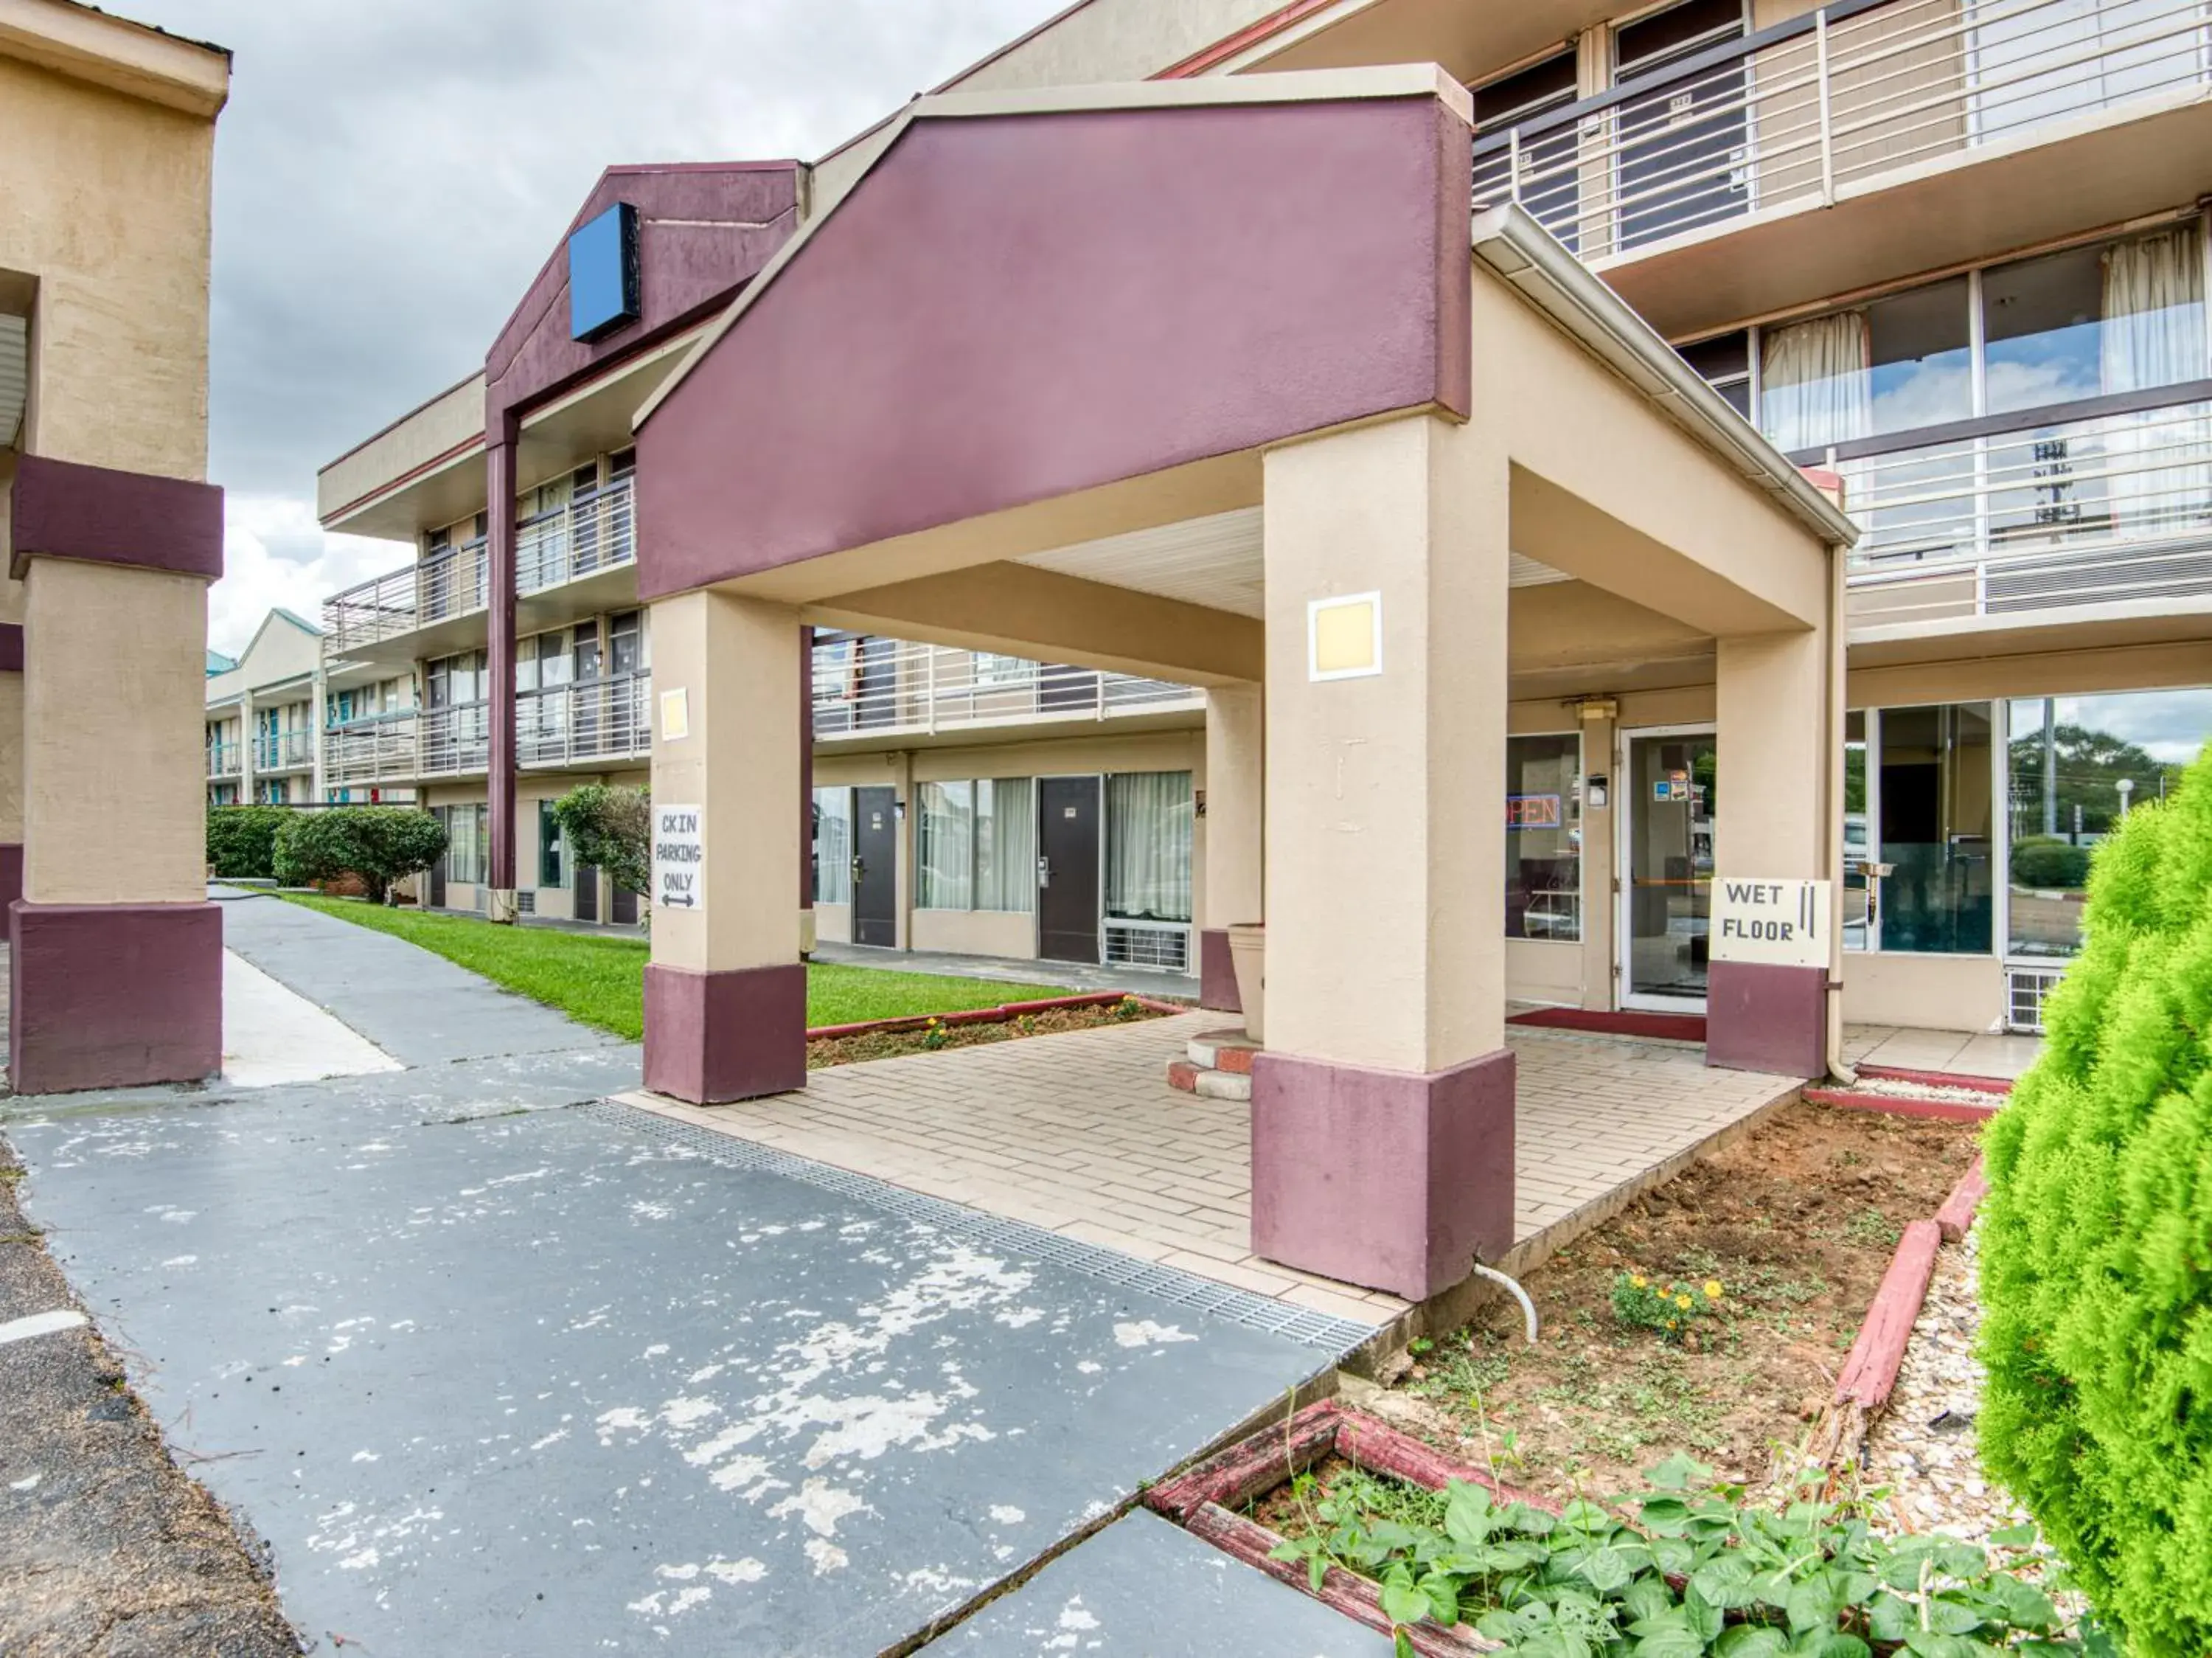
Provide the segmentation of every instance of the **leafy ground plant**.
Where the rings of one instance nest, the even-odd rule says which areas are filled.
[[[1858,1504],[1802,1499],[1778,1509],[1743,1507],[1741,1487],[1711,1484],[1711,1469],[1679,1456],[1650,1472],[1650,1488],[1625,1503],[1634,1522],[1585,1497],[1566,1503],[1559,1513],[1498,1499],[1485,1486],[1455,1480],[1442,1492],[1420,1491],[1357,1471],[1300,1495],[1309,1524],[1275,1549],[1274,1558],[1304,1563],[1316,1590],[1332,1565],[1373,1580],[1402,1655],[1414,1651],[1407,1631],[1425,1621],[1447,1626],[1470,1622],[1479,1634],[1528,1658],[1860,1658],[1904,1652],[1918,1658],[1984,1658],[2002,1653],[2056,1655],[2079,1652],[2047,1594],[2014,1570],[2033,1545],[2031,1532],[1999,1537],[1990,1549],[1936,1535],[1887,1539],[1873,1532]]]

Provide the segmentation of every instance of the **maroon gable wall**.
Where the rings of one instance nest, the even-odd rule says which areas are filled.
[[[639,434],[640,588],[650,598],[1229,452],[1361,417],[1436,402],[1463,413],[1469,402],[1468,143],[1467,126],[1433,97],[1384,101],[1154,108],[916,120],[650,418]]]
[[[799,168],[795,162],[628,166],[608,168],[569,225],[486,357],[488,430],[497,442],[502,416],[615,358],[720,308],[743,283],[758,272],[796,230]],[[637,209],[641,248],[641,319],[592,344],[571,338],[567,277],[568,235],[618,201]]]

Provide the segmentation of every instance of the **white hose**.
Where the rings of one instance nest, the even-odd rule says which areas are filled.
[[[1477,1260],[1474,1265],[1474,1273],[1500,1284],[1506,1288],[1519,1302],[1524,1314],[1527,1343],[1533,1347],[1538,1342],[1538,1318],[1531,1299],[1521,1285],[1511,1277]]]

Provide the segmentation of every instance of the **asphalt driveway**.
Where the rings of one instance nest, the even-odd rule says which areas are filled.
[[[208,1486],[269,1542],[283,1609],[307,1636],[379,1653],[586,1654],[674,1645],[742,1653],[870,1654],[896,1645],[1114,1509],[1140,1485],[1328,1364],[1330,1342],[1248,1318],[1213,1285],[1185,1287],[1173,1272],[1116,1276],[1076,1252],[847,1176],[823,1185],[602,1099],[635,1079],[635,1051],[583,1031],[565,1048],[541,1009],[495,1008],[505,1037],[429,1009],[410,1070],[249,1093],[41,1102],[10,1122],[29,1211],[153,1413]],[[382,937],[294,910],[250,957],[365,1032],[415,1027]],[[344,956],[360,942],[378,955],[361,1007],[349,1008]]]

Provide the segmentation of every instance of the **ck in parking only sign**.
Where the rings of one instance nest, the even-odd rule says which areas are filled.
[[[1716,879],[1709,954],[1715,960],[1810,967],[1829,965],[1832,887],[1826,881]]]
[[[661,906],[694,911],[703,909],[703,808],[696,805],[653,805],[653,863],[652,876],[654,901]]]

